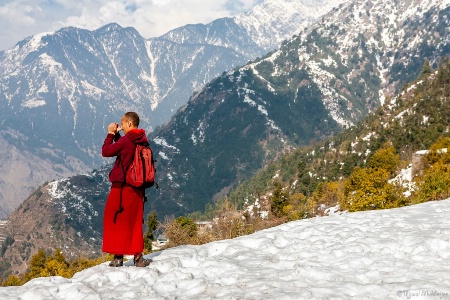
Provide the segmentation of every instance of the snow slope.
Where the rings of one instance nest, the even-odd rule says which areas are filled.
[[[104,264],[79,272],[71,280],[59,277],[39,278],[31,281],[21,287],[0,288],[0,299],[149,299],[346,299],[350,298],[367,299],[450,299],[450,199],[446,200],[389,210],[340,214],[288,223],[247,236],[198,246],[183,246],[152,254],[154,262],[147,268],[140,269],[133,267],[111,268]]]

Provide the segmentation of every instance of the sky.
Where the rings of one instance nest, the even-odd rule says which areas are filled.
[[[18,42],[29,36],[35,35],[42,32],[54,32],[63,27],[72,26],[90,30],[93,30],[113,22],[117,23],[123,27],[135,27],[144,38],[159,36],[175,28],[188,24],[202,23],[206,24],[218,18],[234,16],[242,12],[247,11],[263,0],[132,0],[0,0],[0,51],[12,48]]]
[[[114,299],[275,299],[410,299],[450,299],[450,199],[393,209],[348,213],[332,213],[328,216],[295,221],[257,232],[251,235],[194,246],[190,245],[173,248],[146,255],[154,261],[146,268],[136,268],[128,261],[124,267],[112,268],[105,263],[80,272],[70,279],[59,277],[37,278],[20,287],[0,287],[0,300],[83,299],[87,300]]]

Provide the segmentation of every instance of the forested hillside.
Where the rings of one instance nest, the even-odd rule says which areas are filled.
[[[329,207],[340,203],[343,209],[355,210],[392,207],[441,198],[448,197],[450,189],[449,170],[447,166],[448,155],[439,149],[450,147],[450,63],[447,59],[436,72],[426,63],[416,81],[405,86],[399,95],[387,100],[385,104],[355,127],[350,128],[333,138],[319,143],[312,147],[302,147],[272,163],[249,180],[245,181],[230,193],[230,200],[242,206],[246,203],[251,204],[263,197],[273,200],[274,196],[285,197],[281,206],[293,205],[302,211],[301,218],[313,213],[322,203]],[[412,172],[413,184],[407,188],[393,179],[406,170]],[[420,168],[412,170],[412,162],[415,152],[432,148],[431,154],[424,155],[419,164]],[[358,207],[357,202],[365,202]]]

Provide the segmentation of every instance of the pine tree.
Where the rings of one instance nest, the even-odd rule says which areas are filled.
[[[424,78],[430,75],[433,71],[432,66],[431,68],[429,60],[425,60],[424,66],[423,64],[419,77],[420,79]]]
[[[154,239],[154,235],[153,233],[156,229],[158,224],[157,215],[156,211],[153,211],[147,215],[147,220],[146,224],[147,226],[147,230],[144,237],[144,248],[149,252],[153,251],[152,250],[152,242]]]
[[[37,253],[32,258],[30,262],[30,268],[29,266],[30,271],[27,273],[25,277],[26,281],[40,276],[42,272],[45,268],[45,264],[47,260],[47,255],[43,249],[39,249]]]
[[[281,217],[283,214],[283,210],[284,206],[288,204],[287,201],[288,199],[286,193],[283,191],[282,187],[282,183],[279,181],[275,181],[274,184],[274,188],[272,196],[270,197],[271,207],[271,212],[277,217]]]

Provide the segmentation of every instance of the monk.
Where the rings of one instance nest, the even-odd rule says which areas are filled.
[[[149,265],[152,260],[143,258],[144,243],[142,226],[144,206],[143,200],[144,194],[144,190],[128,185],[125,181],[125,174],[127,169],[131,164],[133,160],[136,144],[149,145],[144,129],[138,129],[139,123],[139,116],[134,112],[126,112],[121,119],[121,124],[115,123],[108,124],[108,133],[104,141],[102,148],[102,157],[117,157],[108,178],[112,184],[110,192],[106,201],[104,213],[103,228],[103,238],[102,251],[115,255],[109,266],[114,267],[118,267],[123,266],[123,259],[124,255],[134,255],[133,261],[135,266],[140,267],[145,267]],[[120,130],[123,130],[124,136],[119,135]]]

